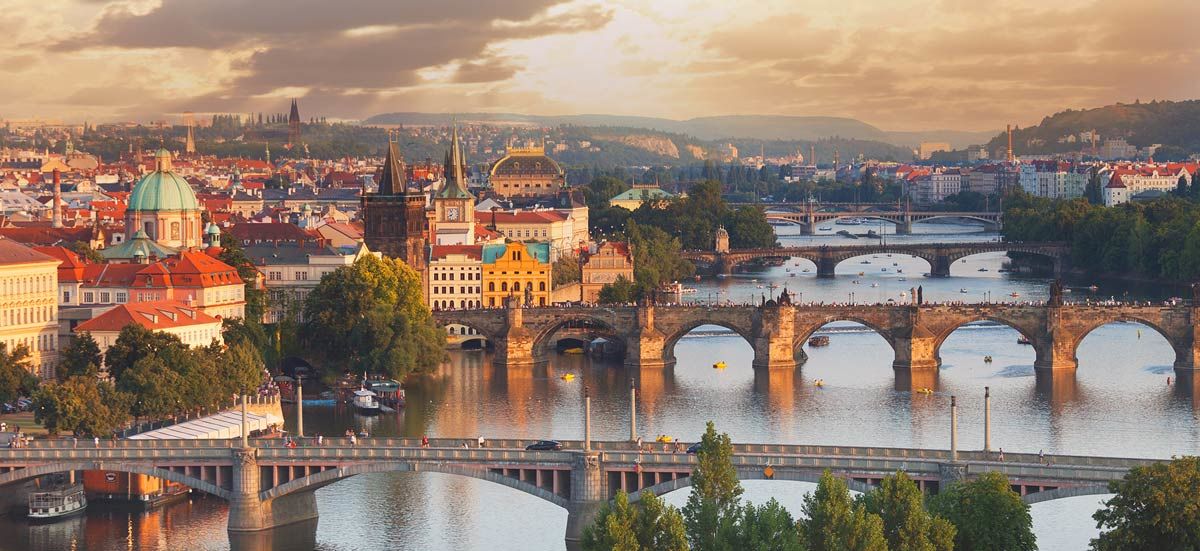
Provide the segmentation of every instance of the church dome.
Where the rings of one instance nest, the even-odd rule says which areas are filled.
[[[491,172],[491,176],[536,177],[560,177],[563,172],[560,166],[539,148],[510,148],[506,156],[502,158],[493,165]]]
[[[193,190],[186,180],[171,171],[171,153],[161,148],[156,154],[156,170],[143,176],[134,187],[130,195],[127,209],[131,211],[199,211],[199,203]]]

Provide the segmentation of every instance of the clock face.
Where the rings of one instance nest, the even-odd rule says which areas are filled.
[[[459,209],[456,207],[448,207],[446,210],[446,216],[447,220],[453,221],[457,221],[459,216]]]

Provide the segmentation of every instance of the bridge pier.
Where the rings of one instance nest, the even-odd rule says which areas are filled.
[[[523,310],[520,297],[509,296],[507,300],[505,313],[506,329],[505,336],[493,344],[495,352],[493,361],[496,365],[506,367],[532,367],[538,362],[535,351],[536,337],[530,330],[524,327],[523,318]]]
[[[817,278],[831,278],[835,277],[835,269],[838,262],[830,256],[825,256],[823,255],[817,259]]]
[[[639,330],[634,338],[628,340],[624,364],[627,369],[661,369],[670,367],[674,365],[674,358],[667,359],[665,351],[666,343],[666,336],[655,327],[654,317],[655,313],[654,306],[648,305],[638,308],[637,314]]]
[[[1044,372],[1061,373],[1072,373],[1077,369],[1078,359],[1077,361],[1074,339],[1056,338],[1053,330],[1045,343],[1038,343],[1035,347],[1035,370]]]
[[[914,379],[923,379],[929,377],[921,373],[936,373],[942,363],[937,351],[938,343],[935,335],[916,321],[919,311],[914,306],[913,321],[910,329],[904,334],[894,335],[891,340],[895,355],[893,366],[899,377],[900,372],[907,372],[906,377]]]
[[[912,235],[913,225],[911,218],[906,217],[895,224],[895,235]]]
[[[232,496],[229,502],[227,530],[233,533],[258,532],[289,524],[315,519],[318,515],[315,494],[310,491],[299,492],[271,500],[262,500],[260,492],[260,476],[256,448],[238,448],[230,451],[233,455],[232,470]]]
[[[808,222],[799,224],[801,230],[799,234],[806,236],[811,236],[816,234],[816,226],[815,222]]]
[[[931,266],[930,277],[950,277],[950,268],[953,262],[953,261],[949,255],[942,254],[938,254]]]
[[[790,304],[769,304],[759,309],[760,317],[753,346],[755,355],[752,365],[755,370],[792,370],[796,369],[795,338],[795,310]]]
[[[568,548],[577,548],[581,543],[584,529],[593,523],[599,511],[608,499],[601,466],[602,456],[601,452],[584,452],[577,455],[573,460],[571,474],[570,498],[567,507],[568,514],[565,538]]]

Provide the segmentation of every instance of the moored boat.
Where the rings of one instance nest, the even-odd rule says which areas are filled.
[[[32,522],[52,522],[81,513],[88,507],[83,485],[78,483],[55,485],[42,490],[30,493],[28,499],[28,519]]]
[[[354,391],[354,395],[352,400],[352,404],[356,409],[358,413],[365,415],[376,415],[381,413],[381,405],[377,399],[375,393],[365,388],[361,388],[358,390]]]
[[[809,339],[808,343],[810,347],[819,347],[828,346],[830,342],[829,337],[824,335],[817,335],[819,336],[814,336]]]

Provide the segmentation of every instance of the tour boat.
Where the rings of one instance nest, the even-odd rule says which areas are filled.
[[[725,369],[727,364],[723,361],[719,361],[715,363],[711,366],[715,369]]]
[[[53,487],[40,491],[30,493],[28,499],[28,519],[32,522],[52,522],[59,519],[82,513],[87,506],[87,501],[82,484],[67,484]]]
[[[381,411],[381,405],[377,399],[375,393],[364,388],[354,391],[352,403],[359,413],[365,415],[378,415]]]
[[[572,354],[574,355],[583,354],[584,352],[583,348],[579,347],[571,347],[573,348],[568,348],[563,351],[566,354]]]
[[[560,378],[565,381],[571,381],[575,379],[575,375],[571,373],[565,373],[567,374],[563,374]]]
[[[405,394],[399,382],[393,379],[372,379],[365,382],[365,388],[375,393],[379,403],[384,406],[390,406],[403,407],[405,404]],[[386,408],[382,411],[388,412]]]
[[[839,219],[834,224],[841,225],[862,225],[864,222],[864,220],[860,218],[845,218]]]
[[[1027,338],[1023,336],[1019,336],[1017,340],[1018,345],[1019,344],[1026,345],[1032,345],[1032,342]]]
[[[819,336],[814,336],[809,339],[808,343],[810,347],[821,347],[829,345],[830,341],[829,337],[824,335],[817,335]]]

